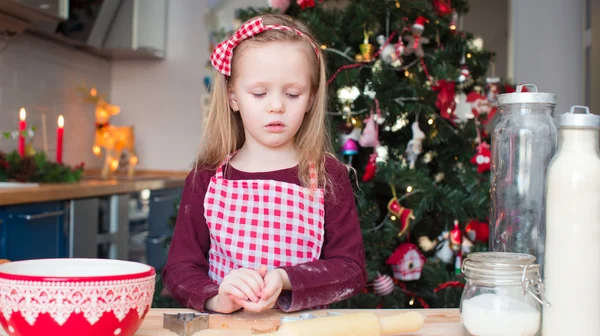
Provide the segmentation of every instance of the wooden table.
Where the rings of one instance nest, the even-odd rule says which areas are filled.
[[[280,316],[287,315],[295,316],[302,312],[287,314],[274,310],[268,312],[257,314],[242,312],[229,315],[214,314],[209,317],[209,329],[196,333],[197,336],[208,335],[232,336],[235,335],[252,335],[251,328],[261,329],[262,330],[279,325],[279,320]],[[445,336],[464,335],[459,320],[459,313],[458,309],[420,309],[415,311],[417,311],[425,316],[425,326],[419,331],[414,333],[404,334],[414,336]],[[177,335],[162,327],[163,313],[192,312],[192,310],[180,309],[151,309],[135,336],[160,336]],[[381,316],[383,316],[409,310],[370,310]],[[317,316],[326,315],[327,310],[308,311]],[[329,310],[333,312],[348,313],[357,312],[360,310]]]

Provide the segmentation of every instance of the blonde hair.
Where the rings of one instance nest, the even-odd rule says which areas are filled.
[[[295,146],[299,153],[299,178],[303,186],[310,187],[310,164],[314,162],[321,187],[330,184],[325,169],[325,161],[327,156],[335,157],[332,153],[330,139],[326,124],[327,93],[326,72],[324,56],[320,48],[316,49],[310,44],[319,45],[305,25],[283,14],[261,15],[264,25],[283,25],[301,31],[305,36],[300,36],[296,33],[284,30],[267,30],[241,42],[234,50],[232,64],[231,78],[227,79],[223,74],[216,72],[213,85],[210,109],[204,120],[204,130],[202,135],[200,152],[195,165],[215,170],[226,158],[229,154],[239,149],[244,144],[245,138],[242,120],[239,114],[234,112],[229,104],[228,89],[235,79],[235,65],[246,46],[272,42],[304,42],[313,68],[311,79],[313,103],[303,120],[302,124],[294,138]]]

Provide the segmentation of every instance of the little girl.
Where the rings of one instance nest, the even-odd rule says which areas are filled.
[[[325,61],[319,46],[304,25],[284,15],[265,15],[248,21],[229,39],[217,46],[210,59],[219,74],[215,78],[210,110],[206,118],[201,150],[195,168],[187,177],[167,262],[162,275],[166,288],[184,306],[198,310],[230,313],[242,308],[248,311],[260,312],[275,307],[287,312],[324,306],[351,297],[366,284],[366,274],[363,243],[347,168],[331,154],[325,121],[326,101],[326,82]]]

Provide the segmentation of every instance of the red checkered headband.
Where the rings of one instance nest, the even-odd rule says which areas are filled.
[[[319,56],[318,48],[310,38],[298,30],[284,25],[263,25],[262,18],[256,18],[245,23],[227,40],[224,41],[217,45],[210,58],[213,67],[226,76],[231,76],[231,66],[233,55],[233,50],[239,43],[248,38],[268,30],[272,30],[276,29],[290,31],[297,33],[298,35],[307,39],[311,44],[315,50],[318,60]]]

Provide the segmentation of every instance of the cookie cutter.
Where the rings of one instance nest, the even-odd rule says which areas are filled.
[[[195,332],[209,328],[209,313],[175,313],[177,314],[163,313],[163,328],[170,330],[180,336],[192,336]]]
[[[325,316],[316,316],[310,313],[303,313],[297,316],[284,316],[280,317],[280,324],[297,321],[325,317]],[[343,315],[342,313],[334,312],[328,312],[326,316],[331,317],[332,316],[339,316]]]

